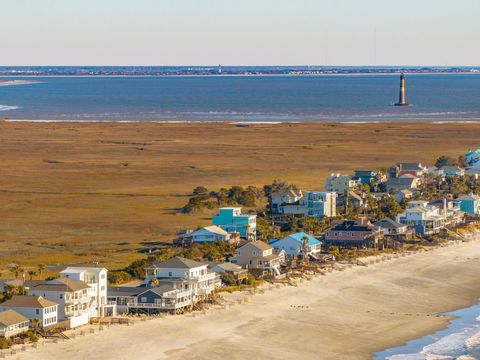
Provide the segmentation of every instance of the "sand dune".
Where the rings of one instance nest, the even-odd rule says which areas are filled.
[[[356,267],[306,281],[298,287],[275,288],[253,296],[250,302],[231,306],[225,310],[213,309],[203,315],[170,316],[166,318],[146,321],[137,321],[134,326],[112,327],[105,331],[57,344],[47,344],[17,357],[21,359],[148,359],[370,359],[373,351],[396,345],[444,327],[449,319],[436,313],[472,305],[480,295],[478,276],[480,269],[480,238],[474,241],[364,267]],[[230,300],[239,297],[239,293],[231,295]]]

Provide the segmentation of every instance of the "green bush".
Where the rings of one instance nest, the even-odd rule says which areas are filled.
[[[10,341],[4,338],[0,338],[0,349],[7,349],[11,346]]]
[[[128,273],[124,271],[112,271],[108,273],[108,281],[110,284],[117,285],[123,284],[131,280],[131,275]]]

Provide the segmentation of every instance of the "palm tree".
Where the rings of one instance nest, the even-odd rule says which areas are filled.
[[[302,248],[303,256],[305,261],[308,261],[308,244],[309,238],[307,236],[303,236],[302,239]]]
[[[10,271],[14,274],[16,279],[18,279],[18,275],[19,276],[21,272],[22,274],[24,270],[17,264],[16,264],[10,268]]]
[[[38,273],[39,277],[40,277],[42,273],[46,268],[45,264],[39,264],[38,267]]]
[[[158,285],[158,283],[159,283],[157,278],[156,277],[152,277],[154,278],[151,278],[148,284],[149,286],[154,287]]]
[[[28,274],[30,278],[30,280],[33,280],[33,277],[37,275],[37,272],[33,270],[29,270],[28,273]]]

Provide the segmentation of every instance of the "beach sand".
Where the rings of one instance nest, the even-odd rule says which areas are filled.
[[[395,259],[366,267],[356,267],[317,277],[296,287],[290,286],[272,289],[253,296],[249,302],[230,306],[226,309],[211,309],[206,314],[178,316],[136,322],[134,326],[117,325],[98,333],[55,344],[47,344],[17,356],[18,359],[83,359],[140,359],[144,360],[167,359],[369,359],[375,351],[395,346],[445,327],[449,319],[435,314],[475,304],[480,295],[480,285],[478,281],[480,270],[480,239]],[[239,293],[226,296],[232,299]]]

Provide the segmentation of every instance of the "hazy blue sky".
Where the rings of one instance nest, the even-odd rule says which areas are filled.
[[[211,64],[240,65],[325,65],[480,65],[480,0],[127,0],[0,0],[0,65],[180,65]]]

